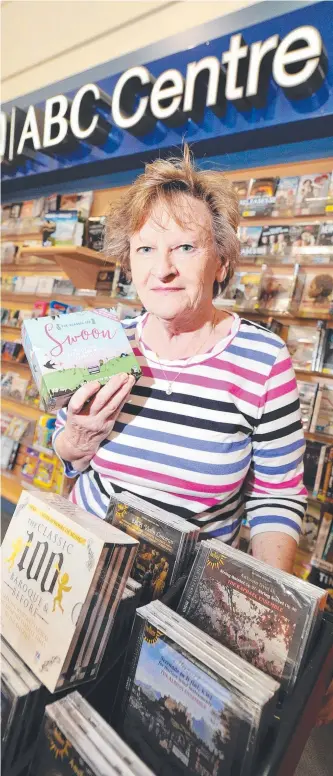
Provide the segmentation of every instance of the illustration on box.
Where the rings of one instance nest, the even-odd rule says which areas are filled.
[[[141,371],[122,326],[114,310],[99,309],[92,311],[84,311],[56,317],[48,316],[42,318],[26,320],[22,327],[22,342],[34,378],[41,395],[42,402],[46,410],[56,410],[66,405],[73,394],[83,384],[96,379],[103,385],[111,376],[125,372],[139,379]]]

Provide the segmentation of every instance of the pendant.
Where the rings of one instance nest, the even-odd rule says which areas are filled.
[[[172,393],[172,382],[170,382],[169,381],[168,386],[166,389],[166,393],[167,395],[171,395]]]

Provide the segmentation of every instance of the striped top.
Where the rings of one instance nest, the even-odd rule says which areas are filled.
[[[306,504],[306,490],[302,483],[304,443],[295,375],[286,346],[279,337],[259,325],[234,315],[229,335],[221,340],[207,353],[176,361],[161,360],[143,343],[143,328],[147,314],[123,324],[142,371],[142,376],[132,390],[130,401],[125,404],[108,439],[104,441],[91,461],[90,468],[81,474],[70,495],[71,501],[104,518],[111,494],[126,490],[179,515],[200,526],[203,538],[214,536],[230,543],[236,538],[243,516],[247,514],[252,536],[267,531],[283,531],[297,540]],[[67,409],[58,412],[54,440],[64,428]],[[166,394],[167,378],[174,379],[179,372],[171,395]]]

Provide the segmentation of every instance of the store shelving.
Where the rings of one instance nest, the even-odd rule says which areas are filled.
[[[38,421],[43,413],[44,411],[35,406],[25,402],[5,396],[2,396],[2,406],[3,410],[18,414],[27,419],[34,421]]]
[[[98,272],[104,267],[114,266],[114,262],[108,261],[104,253],[95,251],[89,248],[81,246],[51,246],[47,247],[39,246],[31,246],[20,249],[20,258],[24,258],[24,256],[35,256],[41,258],[53,258],[58,265],[67,275],[75,287],[95,288]]]
[[[13,472],[7,471],[1,471],[1,496],[5,499],[12,503],[16,504],[21,494],[23,487],[18,475]]]
[[[56,294],[57,301],[73,304],[83,304],[89,307],[96,307],[115,306],[122,302],[127,305],[137,307],[141,304],[138,300],[129,300],[125,298],[116,298],[105,295],[90,295],[60,295]],[[50,295],[42,294],[19,293],[4,291],[2,294],[3,307],[6,302],[10,303],[15,302],[20,306],[24,304],[32,307],[35,301],[46,301],[48,302],[55,298],[54,294]]]

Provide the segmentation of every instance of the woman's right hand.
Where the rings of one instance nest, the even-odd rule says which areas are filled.
[[[92,381],[82,386],[73,394],[68,405],[65,429],[58,436],[55,442],[56,451],[62,459],[70,462],[75,469],[82,471],[87,467],[101,444],[110,434],[116,419],[130,393],[135,382],[135,378],[131,375],[125,374],[120,374],[110,378],[108,382],[101,388],[99,381]]]

